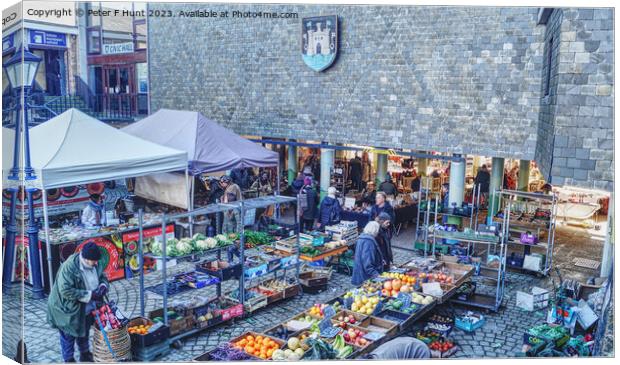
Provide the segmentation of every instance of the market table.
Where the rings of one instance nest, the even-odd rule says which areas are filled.
[[[52,267],[52,274],[55,276],[61,264],[75,252],[80,250],[84,244],[90,241],[95,242],[103,251],[102,261],[105,266],[104,271],[110,281],[120,280],[134,275],[139,272],[138,263],[139,226],[133,223],[92,229],[79,226],[75,226],[64,228],[50,229],[49,234],[51,253],[51,259],[47,259],[46,250],[42,250],[42,264],[45,270],[50,262]],[[161,221],[158,214],[144,214],[143,237],[145,241],[161,237],[162,232]],[[174,238],[175,223],[171,223],[166,226],[166,233],[169,238]],[[145,260],[145,267],[152,271],[155,267],[155,260]],[[39,239],[42,246],[46,244],[45,233],[39,232]],[[44,276],[44,286],[46,291],[50,290],[49,278]]]
[[[365,212],[359,212],[347,210],[343,210],[340,215],[342,221],[355,221],[358,223],[358,227],[359,229],[363,229],[369,221],[370,217],[369,213]]]

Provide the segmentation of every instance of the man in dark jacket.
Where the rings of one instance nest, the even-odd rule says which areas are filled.
[[[382,256],[381,252],[377,243],[376,238],[380,229],[379,223],[372,221],[365,226],[363,233],[359,237],[356,245],[352,277],[351,281],[353,285],[360,285],[367,280],[379,276],[383,270],[385,261]]]
[[[393,260],[393,256],[391,244],[392,232],[391,221],[391,217],[385,212],[381,212],[375,220],[380,224],[380,229],[376,239],[380,249],[383,257],[385,261],[384,271],[388,271]]]
[[[309,231],[313,229],[314,225],[314,221],[317,216],[317,208],[319,201],[319,196],[316,191],[313,185],[312,178],[310,177],[305,177],[304,181],[304,185],[300,193],[300,199],[305,199],[305,207],[303,204],[301,208],[302,230],[305,231]]]
[[[296,179],[291,183],[291,188],[293,193],[296,195],[300,192],[303,187],[304,183],[304,176],[302,172],[298,172]]]
[[[89,348],[89,330],[93,320],[91,312],[96,309],[96,303],[102,300],[107,292],[109,284],[102,267],[98,264],[101,254],[98,247],[94,242],[90,241],[84,245],[81,251],[70,256],[61,266],[58,272],[47,303],[47,320],[51,327],[59,330],[62,354],[64,362],[75,362],[74,353],[74,348],[76,341],[80,352],[80,362],[92,362],[93,358]]]
[[[477,173],[474,182],[475,185],[479,185],[480,187],[480,193],[483,194],[487,194],[487,196],[489,192],[490,180],[490,173],[488,169],[486,164],[483,164]]]
[[[325,229],[326,226],[336,224],[340,222],[340,216],[342,210],[339,202],[336,198],[336,193],[337,191],[335,187],[329,187],[327,192],[327,196],[323,200],[320,205],[319,214],[319,221],[321,229]]]
[[[388,195],[392,195],[394,196],[398,194],[398,190],[396,186],[392,181],[392,179],[389,173],[388,173],[386,177],[386,180],[381,183],[379,187],[378,191],[381,191]]]
[[[395,213],[393,208],[390,203],[386,200],[387,198],[386,193],[382,192],[377,192],[375,199],[375,205],[372,206],[370,215],[370,219],[374,220],[383,212],[387,213],[391,218],[391,222],[394,222],[395,218]]]
[[[356,154],[354,158],[349,161],[349,176],[352,182],[352,188],[358,190],[362,190],[362,162],[359,156]]]

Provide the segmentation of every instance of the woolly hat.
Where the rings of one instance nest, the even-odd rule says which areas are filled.
[[[90,260],[97,261],[101,258],[101,254],[99,248],[93,241],[88,241],[83,247],[81,251],[81,254],[84,259]]]

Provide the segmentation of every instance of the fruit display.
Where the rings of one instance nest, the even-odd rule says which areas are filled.
[[[139,325],[128,327],[128,332],[129,334],[133,334],[146,335],[149,331],[149,329],[154,325],[150,324],[145,324],[147,325]]]
[[[453,275],[447,274],[443,272],[434,272],[428,273],[422,272],[418,273],[418,277],[419,281],[424,282],[438,282],[444,284],[448,284],[452,285],[454,283],[454,279]]]
[[[375,309],[380,301],[379,297],[375,296],[358,295],[354,297],[354,301],[351,305],[351,310],[359,313],[368,315],[372,314]]]
[[[451,341],[443,337],[439,337],[438,339],[431,342],[428,346],[431,351],[431,355],[434,357],[444,357],[448,356],[448,353],[453,353],[455,350],[455,344]]]
[[[385,309],[388,309],[397,311],[408,314],[412,314],[416,312],[419,308],[419,305],[413,303],[408,306],[405,307],[403,302],[401,300],[397,299],[390,299],[384,306]]]
[[[332,344],[333,349],[336,351],[336,358],[340,359],[344,359],[351,355],[352,354],[354,350],[353,346],[349,345],[346,341],[343,335],[337,335],[334,340]]]
[[[315,317],[322,318],[324,317],[324,310],[329,306],[328,304],[324,304],[316,303],[315,305],[310,308],[309,313],[310,315]],[[341,306],[339,302],[335,302],[332,306],[335,312],[339,311],[341,308]]]
[[[249,335],[244,336],[239,340],[233,343],[233,347],[238,349],[242,349],[246,353],[264,360],[271,359],[273,354],[276,350],[280,349],[281,345],[277,342],[267,336],[257,335],[247,334]]]
[[[387,280],[383,283],[383,287],[381,290],[381,295],[387,297],[396,297],[401,292],[405,293],[409,293],[413,291],[413,287],[409,284],[403,284],[403,281],[400,279],[390,279],[392,280]]]
[[[443,336],[438,332],[433,330],[427,329],[419,331],[416,332],[416,338],[428,344],[439,339],[439,338]]]
[[[253,358],[242,349],[233,347],[228,343],[224,343],[219,345],[209,353],[211,360],[218,361],[238,361],[249,360]]]
[[[399,279],[402,283],[402,285],[407,285],[414,286],[417,280],[415,276],[409,275],[403,273],[389,272],[385,272],[381,274],[381,277],[393,279]]]
[[[369,280],[365,282],[364,282],[360,288],[360,291],[365,294],[370,295],[375,295],[381,291],[383,287],[383,283],[376,281]]]
[[[342,336],[346,343],[350,345],[354,345],[359,347],[363,347],[367,346],[371,342],[363,337],[368,333],[356,328],[349,327],[343,331]]]
[[[348,325],[357,325],[361,323],[361,319],[363,319],[363,317],[359,319],[352,313],[346,311],[342,311],[338,313],[337,313],[335,317],[331,319],[336,322],[339,327],[344,328]]]
[[[320,255],[322,252],[322,251],[315,247],[309,246],[303,246],[302,248],[301,246],[300,253],[303,255],[312,257]]]
[[[412,302],[416,304],[424,305],[428,305],[431,304],[434,300],[433,296],[420,294],[414,292],[413,294],[412,292]]]
[[[454,325],[454,319],[450,317],[437,314],[433,314],[428,320],[426,327],[427,329],[434,330],[441,333],[445,333],[451,331]]]

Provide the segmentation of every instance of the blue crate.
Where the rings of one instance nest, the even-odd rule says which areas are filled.
[[[486,322],[486,319],[482,316],[481,315],[479,320],[475,322],[471,319],[470,318],[462,317],[461,318],[457,317],[455,321],[455,327],[460,329],[466,332],[472,332],[482,327],[483,327]]]

